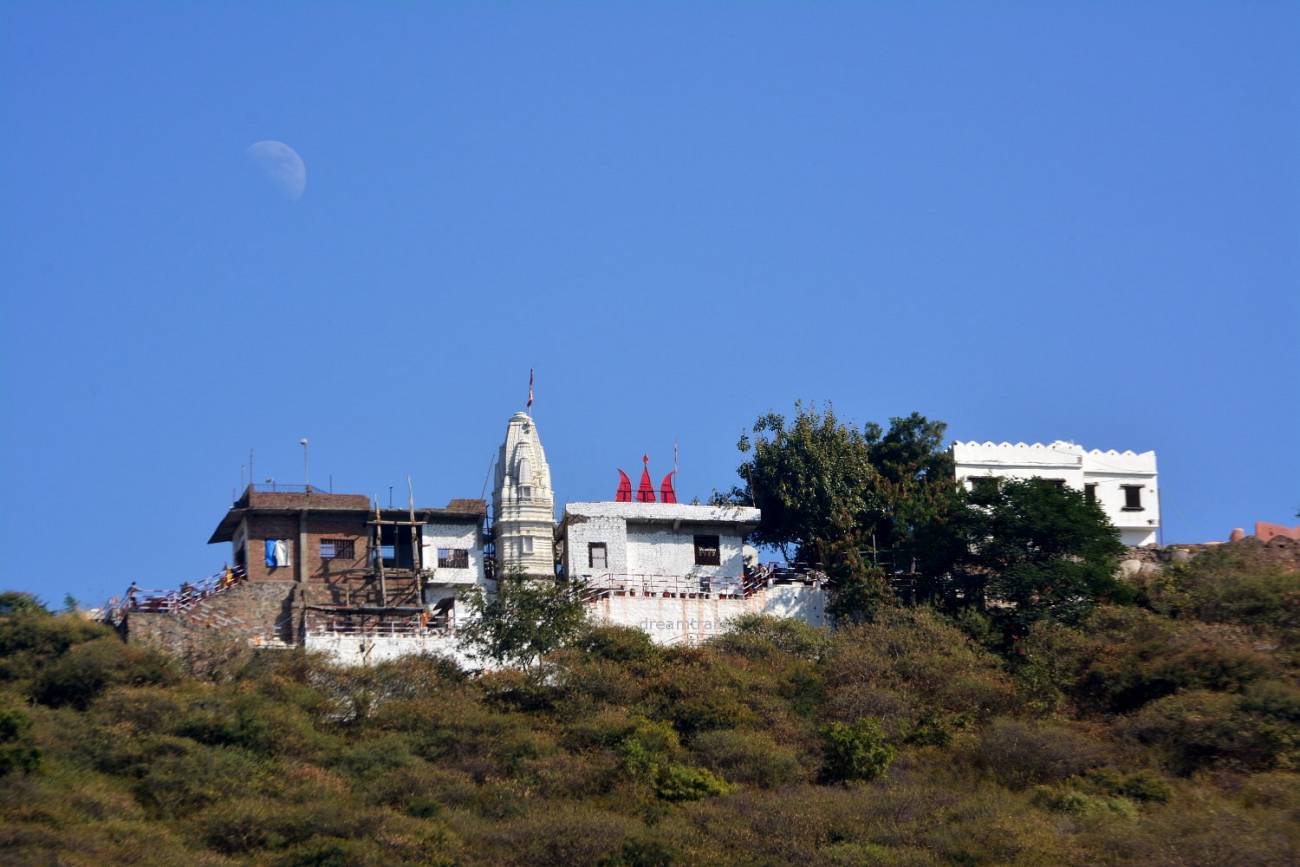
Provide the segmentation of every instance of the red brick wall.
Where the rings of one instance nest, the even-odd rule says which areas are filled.
[[[300,550],[299,515],[294,513],[270,515],[255,514],[248,517],[248,576],[253,581],[297,580],[299,563],[305,563],[308,582],[325,583],[346,575],[356,575],[367,571],[370,531],[367,525],[368,513],[359,512],[346,515],[308,514],[306,521],[306,551]],[[266,567],[265,562],[265,541],[283,539],[290,541],[293,563],[288,567]],[[325,538],[353,541],[354,557],[348,560],[338,559],[323,560],[320,555],[321,543]]]

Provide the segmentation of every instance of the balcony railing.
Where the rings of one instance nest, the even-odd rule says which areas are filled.
[[[456,625],[454,612],[449,612],[425,615],[376,623],[358,622],[355,618],[344,616],[327,616],[309,624],[307,634],[316,636],[342,635],[380,638],[398,637],[444,636],[454,633]]]
[[[588,580],[582,591],[583,598],[588,601],[617,596],[640,597],[745,599],[762,589],[777,584],[790,584],[794,583],[818,585],[825,580],[825,576],[817,572],[806,572],[769,564],[747,571],[744,576],[680,576],[641,574],[607,573]]]
[[[107,623],[119,624],[127,612],[134,611],[166,613],[180,613],[190,610],[200,602],[230,589],[246,580],[246,571],[241,567],[229,567],[194,582],[185,582],[177,589],[141,589],[133,583],[124,594],[111,598],[101,610],[100,618]]]

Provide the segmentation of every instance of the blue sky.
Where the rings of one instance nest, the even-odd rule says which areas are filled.
[[[206,544],[254,447],[257,476],[302,481],[300,436],[312,439],[312,481],[383,498],[410,473],[422,505],[479,494],[508,416],[524,403],[529,367],[537,368],[536,416],[561,500],[605,499],[645,451],[663,472],[681,441],[680,493],[689,498],[733,483],[738,435],[762,412],[823,399],[856,423],[921,411],[962,439],[1075,440],[1092,447],[1159,451],[1166,541],[1207,541],[1258,519],[1289,521],[1300,506],[1300,300],[1300,5],[1292,3],[610,4],[15,4],[0,8],[0,261],[4,472],[1,586],[95,602],[129,583],[168,587],[219,568],[228,550]],[[288,142],[306,161],[307,189],[296,202],[277,194],[243,155],[250,143]]]

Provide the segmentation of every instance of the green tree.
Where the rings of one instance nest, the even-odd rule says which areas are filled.
[[[948,549],[956,553],[957,560],[947,577],[949,602],[985,609],[1004,626],[1010,638],[1022,636],[1033,622],[1045,619],[1075,624],[1090,611],[1095,601],[1119,597],[1123,590],[1114,577],[1119,554],[1123,551],[1119,536],[1097,503],[1088,501],[1082,493],[1046,479],[1006,480],[995,489],[971,495],[945,529],[949,536]]]
[[[798,403],[792,422],[776,412],[763,415],[753,425],[753,438],[742,436],[737,447],[747,457],[737,470],[744,484],[731,490],[731,502],[755,505],[762,511],[762,522],[753,537],[757,543],[779,547],[787,560],[794,558],[822,564],[829,543],[850,533],[868,509],[874,476],[866,434],[840,422],[829,404],[824,411]]]
[[[914,561],[924,554],[916,539],[921,530],[944,516],[959,503],[951,453],[943,445],[946,424],[912,412],[908,417],[892,417],[887,432],[874,422],[866,426],[869,459],[875,472],[873,508],[863,529],[872,535],[874,549],[885,551],[894,571],[914,571]]]
[[[777,413],[767,413],[754,423],[752,436],[742,436],[738,447],[746,459],[737,470],[743,484],[730,491],[728,502],[754,505],[762,510],[762,523],[753,538],[759,543],[779,547],[786,556],[831,568],[838,562],[847,572],[863,571],[847,555],[851,546],[875,566],[891,571],[909,570],[919,547],[915,543],[918,530],[955,505],[952,458],[943,448],[944,422],[930,421],[920,414],[891,418],[887,430],[872,421],[860,430],[841,422],[829,404],[823,410],[797,403],[792,421]]]
[[[833,721],[822,729],[823,776],[827,781],[838,782],[875,779],[887,770],[895,755],[895,749],[887,742],[878,722],[869,718],[862,718],[851,724]]]
[[[469,593],[466,600],[470,611],[468,622],[459,629],[460,643],[474,655],[505,665],[515,665],[530,671],[548,653],[572,642],[582,634],[586,626],[586,607],[575,584],[528,577],[517,570],[500,576],[495,594],[487,595],[477,588]]]

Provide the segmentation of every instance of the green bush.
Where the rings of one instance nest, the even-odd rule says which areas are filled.
[[[822,729],[823,779],[834,782],[840,782],[857,780],[867,781],[877,778],[887,770],[895,755],[895,750],[886,740],[878,722],[869,718],[862,718],[851,724],[832,722]]]
[[[31,772],[39,767],[41,754],[31,738],[31,721],[28,715],[19,710],[10,708],[0,708],[0,777],[13,772]]]
[[[109,686],[123,684],[136,686],[170,684],[178,679],[177,667],[172,659],[154,650],[140,648],[125,644],[115,636],[106,636],[72,647],[41,671],[32,685],[31,694],[36,701],[54,707],[69,705],[79,709],[85,709],[93,699]]]
[[[796,751],[779,744],[768,734],[761,732],[734,730],[714,730],[702,733],[693,739],[690,748],[709,768],[720,773],[729,781],[772,788],[806,780],[807,776]]]
[[[147,744],[139,778],[133,787],[137,800],[153,814],[165,817],[183,816],[194,810],[228,799],[255,799],[272,788],[272,777],[268,769],[243,750],[223,747],[205,747],[187,739],[165,737],[154,739]]]
[[[110,628],[72,614],[52,615],[26,594],[8,593],[0,595],[6,613],[0,615],[0,682],[7,680],[24,680],[31,677],[43,666],[53,661],[72,647],[90,641],[115,635]]]
[[[635,663],[648,664],[661,660],[662,652],[653,642],[647,632],[634,627],[610,626],[598,626],[590,629],[577,640],[576,647],[589,656],[620,663]]]
[[[830,646],[830,631],[824,628],[814,627],[794,619],[757,615],[747,615],[729,621],[726,632],[710,641],[710,645],[720,652],[760,659],[778,655],[790,656],[811,661],[819,660]]]
[[[1258,771],[1294,767],[1300,756],[1300,731],[1294,724],[1246,710],[1251,701],[1235,695],[1202,691],[1191,691],[1155,701],[1119,724],[1119,729],[1130,737],[1157,750],[1175,773],[1190,774],[1203,768],[1220,767],[1243,771]]]
[[[688,801],[725,794],[730,788],[726,782],[705,769],[688,767],[683,765],[672,763],[658,767],[653,783],[655,794],[661,799],[672,802]]]

